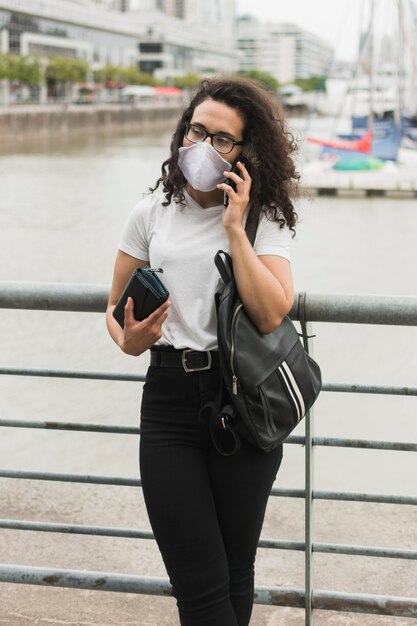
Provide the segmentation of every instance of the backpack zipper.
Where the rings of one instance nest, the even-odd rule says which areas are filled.
[[[234,359],[235,347],[233,329],[237,314],[243,306],[242,302],[236,308],[233,314],[231,325],[231,340],[230,361],[230,365],[232,373],[232,391],[233,395],[237,395],[238,391],[238,381],[234,367]]]

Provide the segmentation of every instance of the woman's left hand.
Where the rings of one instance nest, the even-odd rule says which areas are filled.
[[[236,185],[236,191],[226,181],[216,186],[218,189],[223,191],[228,197],[228,202],[223,211],[223,224],[226,230],[232,230],[237,227],[242,228],[244,216],[249,203],[250,191],[252,180],[245,166],[241,161],[236,161],[236,167],[239,171],[239,174],[234,172],[224,172],[224,176]]]

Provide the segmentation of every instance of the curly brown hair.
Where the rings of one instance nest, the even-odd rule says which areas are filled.
[[[171,156],[162,164],[162,174],[151,191],[155,191],[161,183],[166,197],[165,206],[169,205],[172,199],[176,202],[182,203],[185,199],[183,191],[187,182],[178,165],[178,150],[183,144],[185,125],[191,121],[195,108],[205,100],[210,99],[223,103],[237,110],[245,121],[243,141],[244,145],[240,158],[245,164],[252,178],[250,195],[252,210],[257,216],[264,210],[270,219],[279,223],[281,228],[287,225],[293,231],[297,221],[297,216],[292,201],[297,191],[299,179],[292,157],[297,148],[293,135],[288,131],[281,106],[262,86],[253,80],[239,77],[228,77],[202,80],[195,94],[179,120],[170,145]]]

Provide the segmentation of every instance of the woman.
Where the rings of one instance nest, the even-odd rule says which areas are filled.
[[[278,326],[293,304],[293,291],[288,245],[297,219],[290,196],[298,180],[291,157],[295,147],[290,134],[286,131],[281,111],[270,95],[254,82],[240,78],[204,80],[179,121],[171,142],[171,156],[163,163],[161,175],[150,195],[136,205],[125,226],[116,260],[107,313],[107,325],[113,339],[125,353],[136,356],[151,348],[151,361],[143,391],[141,411],[140,465],[144,497],[153,531],[169,574],[182,626],[248,626],[254,597],[254,561],[268,497],[282,459],[282,446],[267,454],[243,440],[241,449],[230,457],[220,455],[212,444],[208,422],[200,417],[201,409],[217,395],[220,377],[217,347],[214,295],[220,281],[213,259],[219,248],[230,251],[240,298],[260,332],[266,334]],[[112,311],[134,269],[148,265],[163,268],[162,278],[171,298],[141,323],[134,319],[132,298],[126,303],[124,331],[112,317]],[[249,205],[260,217],[253,249],[245,235],[244,225]]]

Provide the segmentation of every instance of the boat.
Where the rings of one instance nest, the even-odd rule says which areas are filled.
[[[373,54],[374,47],[373,43],[374,1],[371,0],[369,29],[362,38],[356,68],[352,75],[356,76],[359,67],[364,65],[363,52],[367,50],[366,64],[369,70],[367,77],[363,75],[354,83],[350,84],[346,91],[344,103],[348,106],[351,126],[349,132],[340,133],[334,138],[323,138],[307,135],[307,141],[321,145],[320,159],[325,160],[327,167],[330,159],[334,169],[345,171],[354,170],[380,170],[386,161],[397,163],[400,149],[417,149],[417,114],[407,118],[404,112],[406,108],[404,89],[404,67],[395,68],[392,63],[386,63],[375,69]],[[397,0],[400,22],[404,19],[404,9],[402,0]]]

